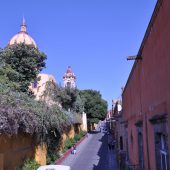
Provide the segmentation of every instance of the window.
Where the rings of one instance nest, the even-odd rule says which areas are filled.
[[[124,137],[120,136],[120,150],[123,150],[123,138]]]
[[[160,152],[161,162],[161,170],[168,170],[167,167],[167,151],[165,145],[166,147],[166,144],[165,135],[161,134],[160,136],[161,142]]]
[[[170,169],[169,164],[168,144],[168,134],[169,136],[167,125],[167,118],[168,114],[166,113],[161,113],[154,115],[150,120],[150,121],[153,125],[154,129],[155,141],[155,150],[156,166],[156,170],[168,170]]]
[[[138,142],[139,156],[139,168],[140,170],[144,170],[144,159],[143,146],[143,134],[140,132],[138,132]]]
[[[36,79],[33,83],[33,88],[37,88],[38,82],[37,84],[37,80]]]
[[[156,136],[156,144],[155,142],[156,148],[156,157],[157,169],[162,170],[168,170],[168,156],[167,152],[168,153],[166,137],[163,133],[157,133]]]

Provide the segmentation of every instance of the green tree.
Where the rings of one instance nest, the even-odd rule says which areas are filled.
[[[18,75],[16,81],[17,82],[18,82],[20,87],[20,91],[24,92],[28,92],[28,87],[32,81],[33,82],[37,77],[37,76],[41,70],[45,67],[45,63],[46,55],[43,53],[42,53],[37,49],[30,45],[26,45],[25,43],[21,43],[19,44],[15,44],[11,46],[7,46],[6,48],[1,51],[1,56],[4,60],[6,64],[10,66],[14,71],[18,73]]]
[[[93,90],[83,90],[81,91],[80,92],[80,96],[85,99],[84,106],[84,110],[87,115],[87,119],[89,123],[98,123],[99,120],[103,120],[106,116],[107,108],[108,107],[107,102],[103,99],[102,98],[102,97],[99,91]]]
[[[1,86],[5,85],[6,87],[7,88],[2,88],[0,89],[8,90],[9,90],[9,89],[14,91],[15,90],[19,89],[19,75],[20,77],[19,73],[12,69],[10,65],[5,63],[5,62],[2,56],[2,50],[0,50],[0,86]]]
[[[74,104],[74,111],[78,113],[82,113],[84,110],[84,101],[78,93],[76,100]]]
[[[75,107],[77,104],[75,103],[79,101],[77,101],[78,93],[78,89],[70,88],[64,88],[58,85],[53,82],[50,82],[50,81],[46,83],[46,90],[43,95],[46,96],[50,97],[50,99],[51,99],[55,102],[57,102],[61,104],[62,108],[66,110],[71,109],[69,110],[75,111]]]
[[[62,92],[61,103],[64,109],[65,108],[67,110],[69,109],[74,110],[74,106],[78,95],[78,91],[77,89],[66,87],[68,88],[62,88]]]

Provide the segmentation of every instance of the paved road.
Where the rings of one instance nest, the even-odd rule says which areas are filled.
[[[71,167],[71,170],[117,170],[115,160],[115,156],[113,152],[108,150],[108,144],[107,146],[108,140],[107,135],[106,135],[102,133],[94,132],[93,134],[89,134],[89,137],[82,142],[77,148],[77,154],[75,155],[70,154],[62,163],[62,165],[67,165]]]

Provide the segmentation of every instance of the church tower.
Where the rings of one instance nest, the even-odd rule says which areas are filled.
[[[76,77],[73,72],[70,66],[68,66],[67,70],[63,77],[64,85],[64,87],[75,88],[76,86]]]

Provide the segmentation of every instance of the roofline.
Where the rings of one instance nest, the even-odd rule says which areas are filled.
[[[141,56],[144,46],[149,36],[151,30],[156,18],[160,8],[164,0],[157,0],[157,3],[156,4],[150,20],[144,35],[144,37],[140,46],[139,50],[137,54],[137,56]],[[124,88],[122,95],[124,94],[124,90],[125,91],[128,84],[133,73],[136,66],[138,62],[142,61],[143,60],[138,61],[140,60],[135,60],[134,64],[133,65],[127,81]]]

